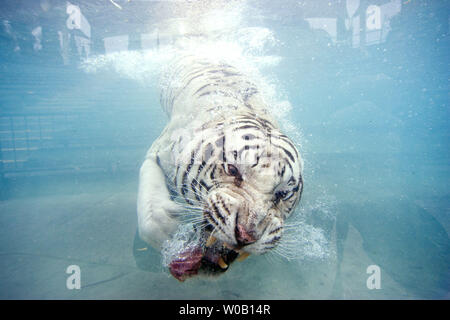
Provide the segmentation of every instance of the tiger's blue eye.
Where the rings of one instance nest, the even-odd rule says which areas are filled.
[[[233,176],[237,176],[239,175],[239,171],[238,170],[234,165],[230,164],[228,164],[227,168],[228,170],[227,174]]]

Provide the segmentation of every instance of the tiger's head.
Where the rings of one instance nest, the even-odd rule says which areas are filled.
[[[302,161],[296,147],[288,137],[283,134],[270,122],[261,118],[244,117],[222,127],[220,138],[203,145],[204,158],[208,160],[203,162],[205,169],[197,182],[205,187],[206,195],[203,213],[205,219],[208,223],[210,232],[207,244],[211,244],[217,239],[227,247],[246,256],[250,254],[262,254],[276,247],[281,238],[285,220],[294,210],[300,199],[303,187],[302,172]]]
[[[201,241],[195,250],[188,249],[170,264],[171,273],[180,281],[202,269],[214,274],[228,269],[228,265],[236,259],[244,258],[251,254],[264,254],[277,246],[281,240],[285,221],[294,210],[300,199],[303,188],[302,171],[303,163],[295,145],[267,118],[253,114],[244,114],[230,119],[199,126],[193,137],[180,131],[173,138],[174,143],[171,147],[177,166],[173,182],[178,196],[193,210],[194,216],[187,215],[187,221],[196,221],[201,227]]]

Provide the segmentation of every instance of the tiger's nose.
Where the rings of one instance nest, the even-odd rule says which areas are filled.
[[[235,235],[238,245],[244,246],[253,243],[257,240],[254,236],[253,233],[245,229],[242,225],[238,223],[236,226]]]

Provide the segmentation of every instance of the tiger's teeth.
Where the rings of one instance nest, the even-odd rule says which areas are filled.
[[[206,243],[206,247],[209,247],[213,245],[217,240],[214,236],[211,235],[208,239]]]
[[[222,257],[219,257],[218,261],[218,265],[223,269],[229,268],[228,267],[228,266],[225,262]]]
[[[251,253],[245,252],[241,252],[237,258],[236,260],[241,262],[242,261],[246,259],[250,254]]]

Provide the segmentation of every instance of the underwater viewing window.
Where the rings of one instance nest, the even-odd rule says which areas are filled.
[[[450,165],[449,58],[450,7],[448,1],[414,0],[74,0],[3,0],[0,5],[0,288],[0,299],[141,299],[186,300],[411,299],[450,299]]]

